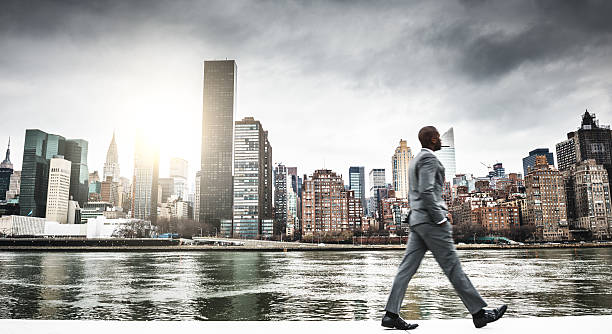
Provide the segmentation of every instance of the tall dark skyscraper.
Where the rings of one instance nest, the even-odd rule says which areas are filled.
[[[567,134],[568,139],[556,145],[557,151],[558,168],[562,171],[567,170],[573,165],[590,159],[594,159],[596,164],[603,165],[609,175],[612,175],[612,137],[610,127],[605,125],[600,126],[594,114],[592,114],[587,111],[582,115],[582,122],[580,128]],[[612,182],[612,178],[609,178],[608,182]],[[609,184],[612,188],[612,183]]]
[[[264,203],[263,212],[266,218],[274,218],[273,196],[272,198],[274,184],[273,181],[273,171],[272,152],[272,148],[269,139],[268,131],[264,131],[264,168],[263,172],[264,176]]]
[[[10,137],[9,139],[8,146],[6,152],[5,160],[0,163],[0,200],[6,200],[6,193],[9,189],[11,176],[13,173],[13,166],[10,160]]]
[[[70,193],[71,198],[78,202],[80,207],[82,207],[88,202],[88,177],[89,175],[87,163],[88,147],[88,142],[81,139],[68,139],[65,145],[66,150],[64,155],[65,159],[71,161]]]
[[[538,156],[545,156],[547,161],[549,165],[554,165],[554,160],[553,153],[549,152],[549,148],[538,148],[529,152],[528,156],[522,159],[523,165],[524,174],[522,175],[527,175],[529,167],[535,166],[536,158]]]
[[[274,169],[274,206],[275,212],[274,216],[275,222],[277,229],[281,228],[286,225],[287,219],[287,176],[288,172],[286,166],[279,163]]]
[[[220,220],[231,220],[233,215],[233,154],[234,122],[237,81],[237,67],[234,60],[227,60],[223,61],[204,61],[202,137],[201,156],[200,203],[200,223],[210,223],[213,227],[220,228]]]
[[[36,217],[44,217],[46,212],[46,205],[49,170],[49,161],[56,155],[64,155],[65,151],[65,138],[61,136],[46,133],[37,129],[27,129],[25,138],[20,191],[20,215],[30,215]]]
[[[156,145],[152,145],[143,135],[140,131],[136,135],[134,155],[134,166],[132,200],[132,217],[139,219],[149,220],[155,224],[157,218],[159,174],[159,149]]]

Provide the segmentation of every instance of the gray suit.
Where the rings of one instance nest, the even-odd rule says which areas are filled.
[[[411,210],[408,218],[411,231],[407,244],[405,254],[401,262],[392,287],[385,310],[398,314],[403,300],[408,283],[417,270],[426,251],[430,250],[448,278],[464,304],[470,313],[474,314],[487,305],[473,286],[467,276],[463,271],[455,250],[453,241],[451,224],[446,221],[447,207],[441,195],[444,182],[444,168],[435,155],[427,149],[423,149],[412,161],[409,167],[409,197]]]

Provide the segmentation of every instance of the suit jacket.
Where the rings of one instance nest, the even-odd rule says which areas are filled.
[[[411,162],[409,168],[409,200],[411,209],[408,218],[408,223],[412,226],[424,223],[436,224],[442,221],[446,218],[448,211],[446,204],[442,197],[445,171],[443,166],[436,156],[428,150],[422,149],[416,157]]]

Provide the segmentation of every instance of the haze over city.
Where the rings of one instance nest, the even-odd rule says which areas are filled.
[[[161,143],[161,176],[166,175],[170,156],[188,159],[192,177],[200,164],[203,60],[236,58],[238,77],[236,121],[250,115],[261,121],[270,136],[274,161],[297,167],[300,175],[324,166],[346,176],[349,166],[390,169],[391,156],[400,139],[406,139],[413,150],[420,148],[415,134],[422,125],[435,125],[442,133],[452,126],[455,130],[457,172],[486,175],[485,164],[501,161],[508,172],[522,172],[521,158],[536,147],[553,148],[570,131],[575,130],[585,109],[595,113],[602,124],[612,124],[612,68],[610,64],[612,28],[609,18],[612,6],[609,2],[481,2],[477,1],[356,3],[350,2],[218,2],[172,1],[74,3],[70,2],[41,2],[23,7],[18,0],[0,3],[0,99],[0,115],[3,125],[0,146],[3,152],[9,135],[12,139],[12,159],[16,169],[21,169],[25,128],[35,128],[73,138],[83,138],[89,142],[89,171],[101,170],[112,135],[116,131],[122,175],[131,176],[133,166],[134,130],[141,127]]]

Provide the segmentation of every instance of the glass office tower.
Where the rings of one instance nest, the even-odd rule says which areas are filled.
[[[200,203],[200,222],[219,229],[221,220],[231,220],[233,215],[233,152],[234,122],[236,90],[236,78],[237,68],[234,60],[226,60],[222,61],[204,61],[202,135],[201,158]]]
[[[443,165],[445,169],[445,181],[452,183],[454,178],[456,174],[456,160],[455,155],[454,134],[454,130],[451,126],[445,133],[441,135],[441,143],[443,146],[440,150],[435,152],[435,154]]]
[[[20,189],[20,214],[38,217],[44,217],[46,212],[46,206],[49,166],[49,161],[56,155],[64,155],[65,149],[65,138],[61,136],[50,134],[37,129],[27,129],[25,138]]]
[[[66,160],[70,160],[71,164],[70,189],[70,195],[72,199],[78,202],[80,207],[82,207],[88,202],[88,181],[89,175],[87,163],[88,147],[88,142],[81,139],[68,139],[65,144],[66,149],[64,155]]]
[[[359,199],[362,204],[362,209],[367,207],[366,203],[365,188],[365,176],[364,167],[359,167],[353,166],[349,168],[349,188],[354,191],[355,197]]]

